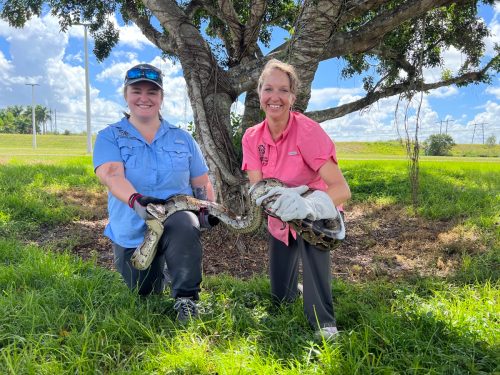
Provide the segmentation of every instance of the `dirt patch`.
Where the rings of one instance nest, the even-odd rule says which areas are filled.
[[[347,237],[341,246],[331,254],[332,262],[332,272],[335,277],[353,281],[359,281],[379,277],[398,278],[412,275],[429,276],[446,276],[455,270],[461,255],[465,252],[476,254],[486,250],[479,240],[477,235],[450,221],[432,221],[409,215],[404,207],[359,204],[349,206],[346,211]],[[267,234],[264,229],[252,234],[236,234],[221,224],[210,230],[202,233],[204,253],[203,267],[205,275],[227,274],[244,279],[267,273],[268,258],[267,251]],[[33,241],[40,245],[74,253],[86,260],[92,259],[97,265],[113,269],[113,257],[109,240],[102,234],[107,221],[105,207],[105,197],[82,197],[80,191],[68,200],[69,205],[83,200],[86,205],[87,218],[56,228],[42,230]]]

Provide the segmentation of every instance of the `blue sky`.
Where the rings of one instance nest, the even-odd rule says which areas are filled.
[[[31,105],[33,91],[25,83],[35,83],[35,103],[49,107],[55,114],[51,126],[61,132],[67,129],[78,134],[86,129],[85,96],[84,43],[83,26],[74,26],[66,33],[61,33],[57,18],[47,15],[30,20],[23,29],[10,28],[5,21],[0,21],[0,109],[12,105]],[[92,54],[93,40],[88,38],[91,106],[91,121],[93,133],[120,119],[122,112],[126,109],[121,87],[124,73],[129,67],[141,62],[148,62],[160,67],[164,71],[165,95],[162,112],[166,119],[181,126],[193,118],[188,100],[181,68],[167,60],[162,60],[160,51],[149,42],[134,25],[123,25],[120,21],[114,20],[120,27],[120,42],[105,61],[99,63]],[[471,143],[475,127],[474,143],[481,143],[483,127],[485,138],[493,134],[500,142],[500,81],[498,75],[491,86],[475,85],[465,88],[448,87],[435,90],[424,96],[421,108],[421,140],[438,131],[441,125],[443,133],[446,127],[457,143]],[[394,112],[397,102],[397,98],[389,98],[380,101],[369,108],[338,119],[328,121],[321,124],[335,141],[370,141],[396,139],[398,135],[395,124]],[[344,81],[340,74],[342,63],[338,59],[321,63],[313,83],[311,99],[308,110],[320,109],[349,102],[363,95],[361,77]],[[481,15],[494,33],[487,41],[487,56],[493,56],[493,43],[500,43],[500,4],[492,8],[481,8]],[[450,50],[445,53],[444,67],[456,71],[462,58],[458,51]],[[439,70],[429,70],[424,73],[428,80],[439,79]],[[280,44],[285,36],[282,32],[274,32],[273,45]],[[241,111],[243,107],[242,102],[234,104],[234,111]]]

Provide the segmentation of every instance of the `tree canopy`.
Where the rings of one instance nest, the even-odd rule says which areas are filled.
[[[11,106],[0,110],[0,133],[10,133],[31,134],[33,130],[32,121],[32,106],[23,107],[25,106]],[[46,123],[51,119],[51,114],[49,109],[40,105],[35,105],[35,124],[37,133],[47,133]]]
[[[230,106],[241,94],[245,93],[245,108],[240,132],[263,119],[255,89],[262,66],[271,58],[277,58],[295,65],[301,81],[300,92],[294,107],[304,113],[310,100],[312,82],[320,62],[330,59],[343,59],[347,64],[339,74],[344,77],[363,76],[364,97],[339,106],[306,113],[310,117],[319,122],[343,116],[371,105],[380,99],[396,95],[407,96],[449,85],[461,86],[479,82],[490,83],[491,75],[500,70],[499,46],[495,46],[496,56],[484,62],[485,39],[491,32],[477,13],[481,3],[492,7],[494,0],[258,0],[141,0],[98,1],[94,0],[0,0],[0,15],[13,26],[22,27],[28,19],[47,10],[58,17],[63,31],[75,23],[87,23],[95,41],[94,53],[100,61],[106,58],[119,39],[119,34],[109,17],[119,11],[125,21],[135,23],[147,38],[168,57],[179,61],[182,67],[194,116],[195,134],[216,177],[218,190],[227,196],[242,189],[243,176],[232,139],[235,132],[231,125]],[[419,68],[439,68],[443,66],[443,52],[452,46],[463,55],[462,64],[456,75],[442,68],[442,78],[436,82],[426,82]],[[261,46],[268,46],[274,26],[288,30],[289,38],[265,55]]]

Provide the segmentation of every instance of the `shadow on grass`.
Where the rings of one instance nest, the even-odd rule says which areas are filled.
[[[0,351],[14,355],[31,355],[32,365],[49,356],[69,372],[84,360],[86,371],[105,369],[125,372],[146,367],[152,371],[168,368],[180,370],[201,368],[188,355],[200,355],[204,360],[202,368],[214,368],[218,362],[242,352],[256,360],[275,368],[304,371],[317,365],[326,372],[342,374],[358,372],[387,371],[402,373],[492,373],[495,369],[498,349],[487,332],[475,331],[462,322],[438,314],[440,307],[434,296],[440,293],[460,291],[459,285],[451,288],[448,282],[422,278],[413,282],[390,283],[385,281],[356,284],[334,282],[334,296],[339,328],[344,332],[336,343],[326,343],[316,340],[303,315],[301,301],[276,307],[271,304],[268,279],[260,278],[244,281],[224,276],[210,277],[205,281],[200,306],[203,311],[201,318],[184,326],[177,323],[172,309],[173,301],[165,295],[141,298],[128,291],[117,274],[95,266],[69,255],[59,255],[34,247],[22,247],[15,241],[2,240],[0,244],[0,288],[2,295],[0,302]],[[158,359],[179,354],[179,358],[168,365]],[[469,318],[493,324],[485,314]]]

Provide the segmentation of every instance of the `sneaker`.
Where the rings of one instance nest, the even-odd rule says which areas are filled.
[[[325,326],[317,331],[316,334],[317,338],[326,340],[327,341],[332,340],[338,336],[339,332],[336,326]]]
[[[297,288],[299,297],[300,296],[304,295],[303,294],[303,285],[302,283],[298,283]]]
[[[188,321],[190,319],[198,317],[198,311],[196,303],[191,298],[185,297],[178,297],[174,305],[174,310],[177,311],[177,319],[182,322]]]

